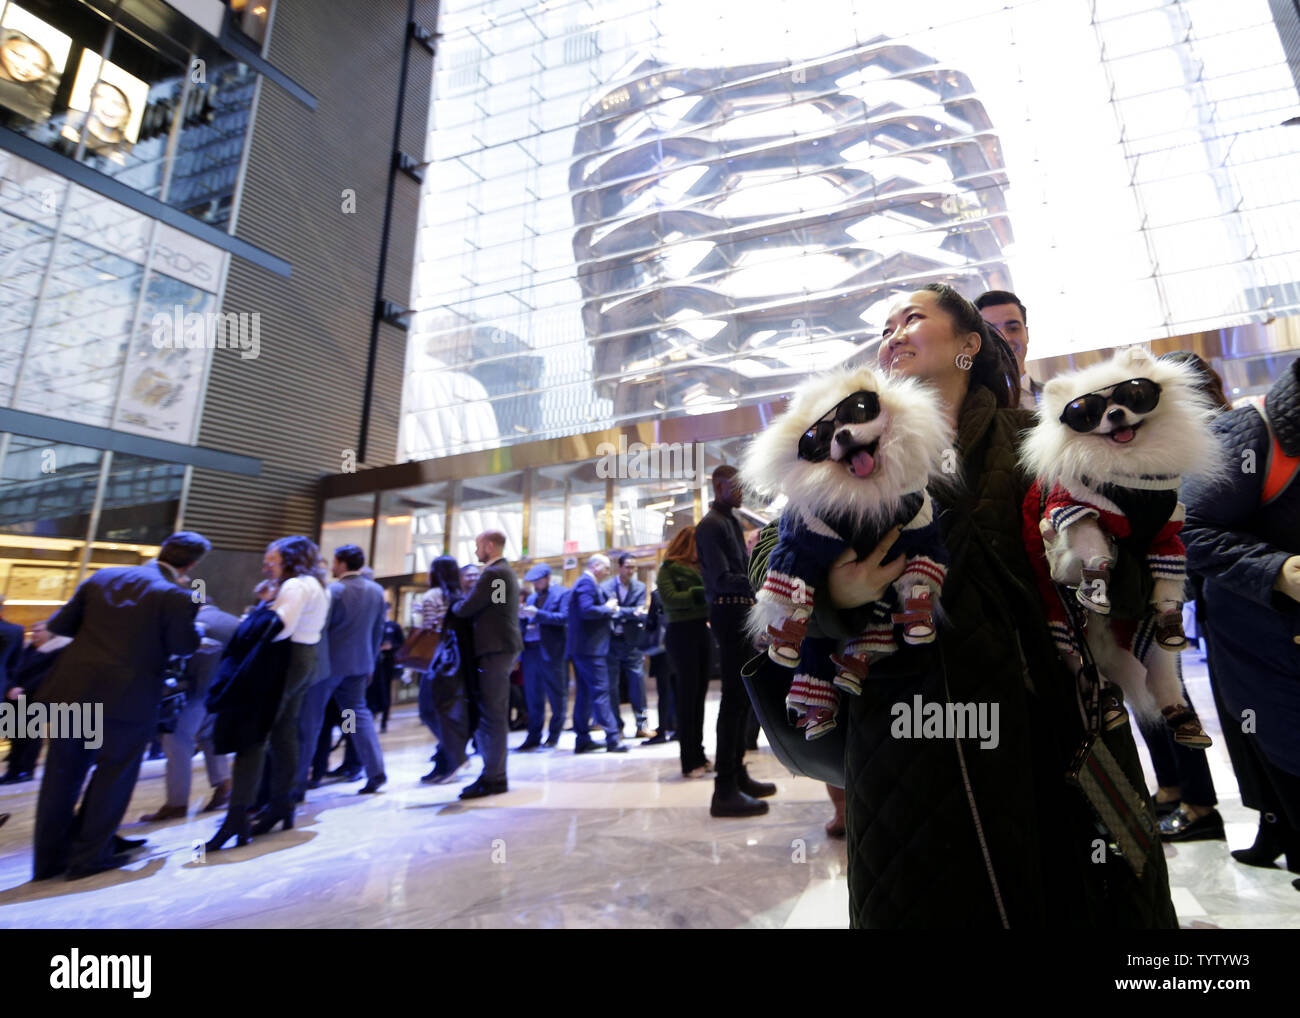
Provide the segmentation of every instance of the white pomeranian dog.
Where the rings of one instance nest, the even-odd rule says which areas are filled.
[[[1181,744],[1202,749],[1210,744],[1193,711],[1183,701],[1173,655],[1187,646],[1180,619],[1186,578],[1184,549],[1179,534],[1185,514],[1176,494],[1185,475],[1214,475],[1221,470],[1221,456],[1208,424],[1213,409],[1201,391],[1195,370],[1184,364],[1155,358],[1143,348],[1121,349],[1104,362],[1053,378],[1044,388],[1037,422],[1021,448],[1022,463],[1037,480],[1025,503],[1027,543],[1039,575],[1053,633],[1068,661],[1074,662],[1074,639],[1066,611],[1047,579],[1072,590],[1073,596],[1087,611],[1086,642],[1103,676],[1118,685],[1142,717],[1163,718]],[[1108,728],[1127,722],[1122,707],[1113,699],[1104,706]]]
[[[859,693],[869,660],[897,650],[894,625],[901,625],[904,643],[927,643],[935,638],[934,606],[939,596],[947,563],[926,486],[939,471],[954,439],[936,393],[909,379],[892,379],[861,367],[813,376],[799,387],[789,405],[748,447],[741,465],[741,478],[749,489],[764,499],[783,494],[788,499],[779,522],[779,539],[769,558],[766,578],[747,620],[751,637],[767,643],[771,660],[796,671],[787,705],[797,713],[810,739],[833,728],[838,689]],[[863,559],[893,526],[904,526],[896,549],[907,557],[907,568],[894,586],[898,601],[882,604],[865,631],[836,654],[805,639],[815,594],[824,587],[831,567],[850,548]]]

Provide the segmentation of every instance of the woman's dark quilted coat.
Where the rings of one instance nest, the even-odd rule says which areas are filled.
[[[1066,784],[1063,776],[1085,732],[1071,680],[1050,640],[1021,536],[1021,504],[1030,484],[1016,465],[1019,434],[1033,423],[1028,411],[996,409],[990,391],[975,387],[961,409],[958,436],[965,484],[932,488],[952,562],[943,592],[939,640],[926,647],[909,647],[874,665],[861,697],[847,697],[849,720],[845,763],[851,922],[859,928],[1001,928],[1041,928],[1176,927],[1162,850],[1156,845],[1140,881],[1118,857],[1097,849],[1097,832],[1082,794]],[[892,705],[911,702],[918,692],[926,703],[985,703],[998,705],[998,744],[983,750],[974,738],[962,741],[972,791],[989,856],[986,864],[953,739],[894,739]],[[1105,734],[1105,742],[1143,796],[1146,790],[1130,726]],[[831,635],[848,635],[854,614],[819,611],[818,625]]]
[[[1229,474],[1226,482],[1190,481],[1183,488],[1188,520],[1184,529],[1189,572],[1204,579],[1203,600],[1212,681],[1230,716],[1240,718],[1247,709],[1255,714],[1255,737],[1268,761],[1288,774],[1300,775],[1300,605],[1272,588],[1285,560],[1300,553],[1300,477],[1292,481],[1268,506],[1260,505],[1271,443],[1267,426],[1255,407],[1245,406],[1219,416],[1213,426],[1222,443]],[[1298,359],[1276,380],[1264,403],[1284,454],[1300,457],[1300,363]],[[1244,794],[1247,804],[1257,808],[1254,795]]]

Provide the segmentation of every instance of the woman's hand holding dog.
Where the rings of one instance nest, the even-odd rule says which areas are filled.
[[[839,609],[853,608],[879,600],[884,596],[891,584],[901,576],[907,565],[905,556],[900,555],[887,565],[880,564],[901,534],[901,526],[896,526],[886,533],[878,545],[866,558],[858,560],[850,547],[833,564],[828,577],[828,585],[832,603]]]

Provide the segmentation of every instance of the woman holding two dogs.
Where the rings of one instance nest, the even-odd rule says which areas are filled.
[[[1154,841],[1141,878],[1124,863],[1098,855],[1098,834],[1084,797],[1068,787],[1063,777],[1085,733],[1072,678],[1053,645],[1021,534],[1021,506],[1031,481],[1016,468],[1021,435],[1033,422],[1032,412],[1017,409],[1017,368],[1009,347],[970,303],[945,284],[931,284],[904,297],[889,315],[880,350],[880,366],[889,373],[926,382],[938,391],[957,436],[953,480],[930,485],[951,562],[940,604],[938,641],[873,663],[871,679],[849,703],[850,719],[845,756],[851,921],[857,927],[1127,928],[1176,927],[1159,840]],[[903,570],[902,555],[883,565],[889,535],[875,553],[860,561],[842,561],[832,570],[827,598],[816,603],[817,626],[829,636],[847,638],[859,630],[862,607],[876,599]],[[924,704],[986,706],[996,721],[996,738],[983,744],[946,738],[914,738],[896,724],[898,704],[913,704],[918,695]],[[1137,789],[1145,788],[1131,729],[1124,727],[1104,734],[1104,742]]]

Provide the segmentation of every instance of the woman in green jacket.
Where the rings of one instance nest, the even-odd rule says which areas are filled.
[[[879,354],[885,371],[925,381],[939,391],[956,432],[957,477],[930,487],[952,563],[943,589],[938,642],[909,648],[872,665],[871,679],[850,703],[845,759],[851,921],[855,927],[978,928],[1107,928],[1176,926],[1161,845],[1153,841],[1142,878],[1106,848],[1083,798],[1063,777],[1086,732],[1074,682],[1052,644],[1021,534],[1022,503],[1030,482],[1017,468],[1019,437],[1034,421],[1030,412],[1015,409],[1016,373],[1011,352],[970,303],[945,284],[932,284],[904,297],[890,314]],[[901,557],[882,567],[876,555],[832,570],[827,603],[816,604],[819,629],[839,638],[857,631],[855,611],[882,591],[903,566]],[[992,725],[984,738],[933,737],[909,714],[946,704],[972,705]],[[1147,793],[1130,727],[1104,732],[1104,741],[1142,797]]]
[[[707,625],[708,608],[695,545],[695,526],[687,526],[675,534],[667,546],[664,559],[657,576],[656,586],[667,617],[665,645],[675,677],[675,693],[681,766],[684,777],[699,778],[706,776],[710,768],[703,746],[704,704],[708,686],[710,633]]]

